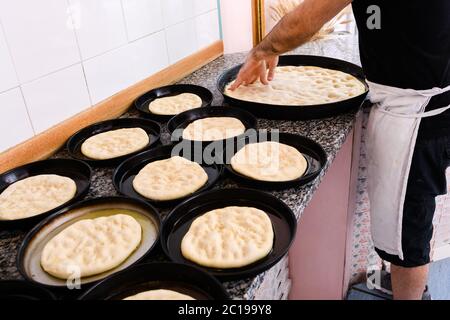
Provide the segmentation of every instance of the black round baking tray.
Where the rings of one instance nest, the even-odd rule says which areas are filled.
[[[176,291],[180,293],[188,295],[199,300],[228,300],[229,296],[220,282],[219,282],[212,276],[198,268],[184,264],[168,263],[150,263],[137,265],[125,271],[116,274],[104,280],[93,287],[83,294],[79,299],[84,300],[121,300],[132,295],[151,290],[163,289]]]
[[[295,237],[297,224],[297,221],[291,209],[283,202],[271,194],[256,190],[248,189],[224,189],[206,192],[187,200],[175,208],[169,215],[164,222],[161,234],[161,245],[166,255],[174,262],[197,266],[202,269],[221,279],[226,281],[243,279],[254,276],[270,268],[283,258],[288,251]],[[181,252],[181,241],[192,223],[196,218],[209,211],[229,206],[245,206],[257,208],[267,213],[271,220],[274,232],[274,245],[272,251],[264,258],[246,267],[230,269],[219,269],[204,267],[198,265],[184,258]]]
[[[253,188],[273,190],[279,190],[306,185],[313,180],[320,174],[327,162],[327,155],[323,148],[316,142],[304,136],[288,133],[281,133],[274,131],[259,131],[256,136],[247,137],[239,141],[235,144],[229,144],[225,150],[225,156],[219,155],[220,158],[226,159],[225,164],[226,172],[235,180],[239,183]],[[247,144],[254,143],[265,142],[266,141],[273,141],[288,145],[296,149],[303,154],[307,161],[308,165],[307,169],[304,175],[297,179],[289,181],[277,182],[256,180],[239,173],[233,169],[230,163],[233,156]]]
[[[0,301],[26,301],[49,300],[57,300],[56,296],[48,290],[36,284],[27,281],[11,280],[5,281],[0,281]]]
[[[162,207],[173,206],[181,202],[189,197],[200,193],[214,186],[222,175],[223,169],[222,165],[210,164],[204,163],[201,158],[197,159],[191,155],[184,153],[182,149],[178,149],[176,145],[167,145],[136,155],[136,156],[125,161],[116,169],[113,175],[113,184],[118,192],[129,197],[136,198]],[[152,162],[167,159],[174,155],[182,156],[191,161],[197,161],[208,175],[208,181],[201,189],[190,195],[179,199],[166,201],[155,201],[146,198],[135,191],[133,185],[133,180],[142,168]]]
[[[234,81],[242,65],[236,66],[224,72],[219,78],[217,84],[218,90],[223,94],[225,103],[233,106],[240,107],[250,112],[259,118],[263,118],[277,120],[304,120],[330,117],[349,112],[360,107],[368,94],[368,88],[362,68],[354,64],[345,61],[327,57],[306,55],[285,55],[280,57],[279,62],[279,66],[314,66],[336,70],[344,72],[353,75],[365,85],[366,91],[362,94],[349,99],[332,103],[312,105],[284,106],[252,102],[237,99],[227,96],[224,92],[228,83]]]
[[[213,100],[213,95],[211,91],[203,87],[197,85],[185,84],[176,84],[157,88],[150,91],[141,96],[135,100],[134,104],[136,108],[141,114],[143,116],[150,119],[161,122],[166,122],[171,119],[174,115],[160,115],[152,113],[149,109],[149,104],[156,99],[178,95],[184,93],[190,93],[194,94],[198,96],[202,99],[202,107],[210,106]]]
[[[66,280],[59,279],[50,275],[43,270],[40,263],[41,252],[46,244],[56,235],[77,221],[115,214],[105,210],[120,209],[132,211],[131,215],[140,223],[142,230],[142,239],[140,244],[136,250],[121,264],[115,268],[100,274],[80,279],[80,285],[82,290],[101,280],[113,274],[126,269],[138,263],[153,252],[158,246],[161,227],[161,222],[158,211],[153,207],[147,203],[139,200],[125,197],[107,197],[87,200],[74,204],[61,210],[43,221],[29,232],[26,236],[18,251],[17,264],[18,269],[21,275],[27,280],[49,288],[67,289],[67,284]],[[157,229],[157,235],[154,241],[149,235],[149,230],[154,227]]]
[[[70,178],[75,182],[77,190],[74,197],[64,204],[56,208],[41,214],[27,218],[14,220],[0,220],[0,229],[25,228],[30,228],[40,221],[58,211],[64,207],[81,199],[86,195],[89,190],[92,175],[92,171],[89,165],[81,161],[69,159],[51,159],[31,163],[11,170],[0,175],[0,194],[8,187],[17,181],[34,176],[45,174],[54,174]]]
[[[138,118],[121,118],[117,119],[109,120],[97,123],[82,129],[76,133],[68,140],[67,145],[68,152],[73,158],[84,161],[93,166],[104,166],[104,167],[116,165],[128,158],[129,158],[154,146],[159,142],[161,133],[161,128],[159,124],[150,120]],[[113,130],[123,129],[126,128],[141,128],[148,134],[150,141],[146,147],[138,151],[122,156],[110,159],[102,160],[96,160],[85,156],[81,151],[81,146],[88,138],[101,133]]]
[[[219,106],[210,106],[212,107],[194,109],[184,112],[174,117],[168,122],[167,127],[171,136],[171,140],[175,143],[179,142],[183,144],[184,148],[199,156],[199,154],[207,155],[209,154],[213,156],[222,151],[227,143],[231,143],[248,136],[256,134],[257,124],[257,119],[250,113],[239,108]],[[200,141],[186,140],[182,138],[183,130],[194,121],[210,117],[232,117],[239,120],[244,124],[246,131],[244,134],[223,140],[211,141]]]

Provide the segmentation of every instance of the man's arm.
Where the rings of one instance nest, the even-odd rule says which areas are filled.
[[[232,86],[231,91],[243,84],[250,84],[254,82],[258,79],[264,84],[273,79],[275,68],[278,63],[278,56],[295,48],[306,42],[315,34],[320,30],[323,25],[335,16],[349,4],[353,1],[351,0],[305,0],[295,9],[284,17],[279,22],[268,35],[264,38],[262,42],[251,51],[244,65],[241,69],[236,80]]]

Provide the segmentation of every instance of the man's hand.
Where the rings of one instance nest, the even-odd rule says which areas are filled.
[[[257,55],[252,52],[248,57],[245,62],[238,75],[235,81],[230,88],[232,91],[236,89],[242,85],[248,85],[253,83],[259,79],[264,85],[268,85],[269,81],[273,80],[276,66],[278,65],[278,55],[262,58],[258,58]]]
[[[258,78],[264,85],[274,78],[274,70],[278,63],[278,56],[295,48],[307,41],[328,21],[339,13],[346,6],[352,2],[352,0],[304,0],[296,9],[284,16],[281,20],[263,40],[257,47],[252,50],[250,54],[238,75],[236,80],[230,89],[235,90],[242,84],[246,85],[254,83]]]

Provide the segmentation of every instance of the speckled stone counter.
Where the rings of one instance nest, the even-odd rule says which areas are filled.
[[[301,188],[291,189],[272,193],[292,208],[298,218],[299,218],[320,184],[323,177],[351,130],[355,119],[355,112],[333,118],[308,121],[278,121],[258,120],[259,129],[278,129],[282,132],[296,133],[309,137],[323,146],[328,156],[328,165],[319,177],[310,184]],[[253,278],[224,284],[234,299],[257,299],[261,298],[286,299],[289,291],[288,268],[288,258],[286,257],[271,269]],[[214,92],[214,105],[221,105],[222,97],[216,88],[216,80],[223,71],[241,62],[246,57],[242,54],[232,54],[219,58],[182,80],[181,83],[188,83],[202,85]],[[358,63],[356,42],[353,36],[340,36],[335,38],[309,44],[296,50],[294,53],[322,55],[338,58],[352,62]],[[16,253],[26,233],[19,231],[9,231],[1,230],[0,235],[0,279],[21,279],[16,267]],[[88,196],[90,198],[95,197],[117,195],[112,183],[112,175],[113,169],[99,168],[94,170],[93,180]],[[222,180],[216,188],[222,188],[237,187],[235,183],[229,180]],[[53,157],[60,158],[68,158],[66,150],[62,150]],[[137,117],[138,115],[134,110],[130,110],[124,117]],[[168,143],[170,138],[165,130],[161,141]],[[276,277],[283,278],[278,281]]]

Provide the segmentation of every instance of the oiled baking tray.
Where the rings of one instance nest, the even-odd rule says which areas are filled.
[[[9,280],[5,281],[0,281],[0,301],[26,301],[49,300],[56,300],[56,296],[51,292],[45,288],[36,284],[27,281],[17,280]]]
[[[207,174],[208,176],[208,180],[204,186],[197,191],[190,195],[179,199],[166,201],[156,201],[148,199],[136,192],[133,186],[134,179],[141,169],[153,162],[168,159],[173,156],[182,156],[191,161],[196,161],[198,160],[187,153],[183,153],[182,148],[178,153],[176,145],[167,145],[145,152],[139,154],[125,161],[119,166],[118,166],[113,175],[113,182],[115,187],[118,192],[126,196],[143,200],[158,206],[162,206],[164,207],[176,205],[189,197],[200,193],[207,190],[215,185],[222,175],[223,169],[222,165],[211,164],[207,164],[202,161],[202,159],[198,162]]]
[[[286,106],[260,103],[241,100],[231,97],[225,94],[225,87],[231,82],[235,80],[242,65],[236,66],[224,72],[219,78],[217,82],[218,91],[223,94],[225,103],[233,106],[240,107],[250,112],[260,118],[279,120],[302,120],[315,119],[335,116],[341,114],[357,109],[361,106],[367,95],[369,90],[362,68],[354,64],[341,60],[327,57],[306,55],[285,55],[280,57],[279,62],[279,66],[314,66],[336,70],[353,75],[364,85],[366,89],[364,93],[346,100],[330,103],[311,105]]]
[[[118,164],[126,159],[155,146],[159,142],[161,133],[161,128],[159,124],[150,120],[138,118],[121,118],[117,119],[109,120],[97,123],[82,129],[76,133],[68,140],[67,145],[68,152],[73,158],[84,161],[93,166],[113,166]],[[127,128],[141,128],[146,132],[149,138],[149,143],[142,149],[132,153],[122,156],[104,160],[95,160],[84,155],[81,151],[82,144],[89,138],[98,134],[113,130],[124,129]]]
[[[206,192],[189,199],[177,206],[169,215],[164,222],[161,234],[161,245],[166,255],[174,262],[179,263],[183,263],[196,266],[223,280],[236,280],[243,279],[254,276],[270,268],[283,258],[288,251],[295,237],[297,225],[297,221],[293,212],[286,204],[271,194],[256,190],[248,189],[220,189]],[[204,267],[196,264],[183,257],[181,250],[181,241],[189,229],[193,221],[200,216],[212,210],[226,207],[235,206],[253,207],[264,211],[269,217],[273,225],[274,237],[274,242],[272,251],[264,258],[250,265],[241,268],[225,269],[219,269]]]
[[[135,100],[134,104],[136,108],[141,114],[143,116],[150,119],[161,122],[166,122],[171,119],[174,115],[161,115],[153,113],[149,110],[149,104],[156,99],[161,98],[173,96],[185,93],[191,93],[196,95],[200,97],[202,101],[201,107],[205,107],[210,106],[213,100],[213,95],[211,91],[206,88],[197,85],[185,84],[176,84],[157,88],[150,91],[144,94]]]
[[[225,164],[226,172],[235,180],[239,183],[256,189],[279,190],[302,186],[307,184],[316,178],[320,174],[327,162],[327,155],[323,148],[316,142],[304,136],[288,133],[282,133],[274,131],[259,131],[256,136],[247,137],[239,141],[235,144],[229,144],[226,149],[224,158],[226,159]],[[240,173],[234,170],[231,164],[231,158],[246,145],[253,143],[267,142],[265,141],[272,141],[281,143],[293,147],[303,154],[307,162],[307,170],[302,176],[294,180],[279,182],[255,180]]]
[[[196,267],[183,264],[171,263],[149,263],[137,265],[117,274],[113,275],[99,283],[90,289],[79,298],[82,300],[121,300],[125,298],[145,291],[162,289],[175,291],[192,297],[198,300],[226,300],[230,298],[221,283],[217,281],[214,277]]]
[[[77,222],[84,219],[90,219],[118,214],[126,210],[126,214],[128,214],[135,218],[140,224],[142,229],[142,240],[138,247],[125,261],[115,268],[98,275],[81,278],[80,283],[82,289],[109,276],[110,275],[123,270],[139,262],[151,253],[157,245],[160,232],[160,220],[158,211],[150,205],[140,200],[123,197],[107,197],[87,200],[77,203],[62,210],[51,216],[42,222],[28,233],[19,250],[17,261],[18,270],[25,279],[48,287],[63,288],[67,287],[66,281],[52,276],[44,271],[41,266],[40,261],[42,251],[46,244],[55,236],[68,227]],[[149,234],[152,228],[156,228],[156,239],[154,242]]]
[[[80,200],[86,195],[89,189],[92,173],[90,166],[81,161],[69,159],[50,159],[31,163],[11,170],[0,175],[0,194],[8,187],[14,183],[29,177],[46,174],[54,174],[70,178],[75,182],[77,189],[75,195],[72,199],[58,207],[41,214],[27,218],[14,220],[0,220],[0,229],[25,228],[30,228],[40,221],[70,204]]]

